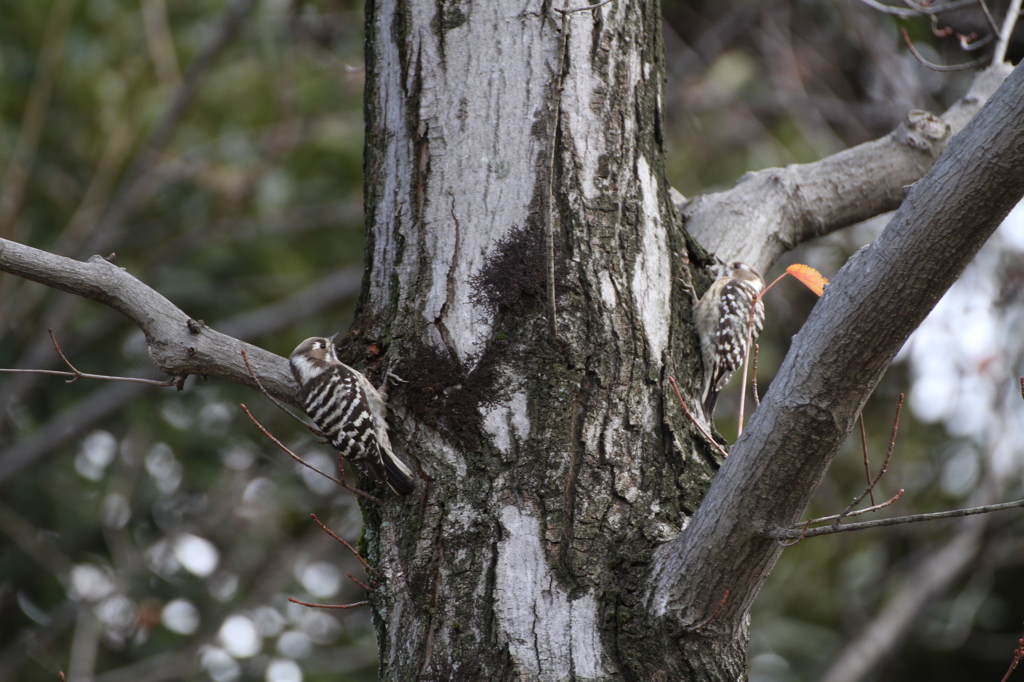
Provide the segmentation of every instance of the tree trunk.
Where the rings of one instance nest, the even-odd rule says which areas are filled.
[[[678,533],[707,490],[717,464],[666,390],[668,376],[676,376],[692,405],[700,370],[697,338],[692,327],[690,253],[667,193],[660,119],[664,70],[658,2],[619,2],[567,15],[541,5],[388,0],[367,3],[365,175],[369,280],[354,330],[347,338],[351,358],[378,342],[405,381],[391,393],[396,445],[421,478],[415,494],[364,507],[368,552],[386,577],[373,595],[383,679],[540,680],[589,679],[736,680],[745,670],[746,622],[714,639],[670,631],[665,621],[654,622],[645,607],[653,550]]]

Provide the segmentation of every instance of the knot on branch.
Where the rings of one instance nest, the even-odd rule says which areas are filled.
[[[938,117],[928,112],[919,110],[911,110],[905,120],[893,133],[895,140],[900,143],[928,154],[933,158],[937,158],[945,148],[950,135],[950,128],[948,124]]]

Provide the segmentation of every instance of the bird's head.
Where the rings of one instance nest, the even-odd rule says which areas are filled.
[[[764,288],[765,284],[763,277],[753,268],[747,264],[742,262],[734,262],[729,265],[731,277],[749,282],[760,292]]]

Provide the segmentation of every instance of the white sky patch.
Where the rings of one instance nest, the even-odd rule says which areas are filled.
[[[979,472],[988,467],[1009,486],[1024,478],[1024,458],[1019,447],[1024,440],[1024,418],[1019,407],[1020,385],[1015,379],[1024,373],[1024,315],[1016,301],[1002,306],[995,305],[1005,293],[1005,269],[1008,259],[1020,259],[1024,249],[1024,204],[1019,204],[1011,213],[900,351],[900,358],[908,360],[912,381],[908,405],[921,421],[942,423],[950,435],[968,440],[974,445],[943,462],[941,485],[949,495],[966,496],[979,480]]]
[[[641,249],[636,262],[633,281],[633,290],[653,359],[660,365],[662,353],[667,347],[669,328],[670,261],[663,228],[661,224],[656,181],[643,155],[637,158],[637,170],[641,185],[643,204],[643,217]]]
[[[246,616],[237,614],[228,617],[222,625],[218,634],[219,643],[233,658],[249,658],[259,653],[262,647],[262,640],[252,620]]]
[[[567,593],[557,583],[546,562],[541,544],[538,519],[512,506],[502,509],[501,521],[507,537],[499,543],[495,588],[499,625],[512,657],[523,672],[545,681],[566,679],[574,673],[578,678],[601,677],[607,674],[602,661],[602,649],[598,627],[597,604],[591,593],[570,601]]]
[[[175,558],[187,571],[199,577],[206,577],[212,574],[219,562],[219,553],[215,545],[207,539],[187,533],[183,533],[173,540],[173,550]]]
[[[178,634],[190,635],[197,631],[200,624],[200,613],[197,607],[190,601],[183,599],[174,599],[166,604],[161,612],[161,621],[167,629]]]

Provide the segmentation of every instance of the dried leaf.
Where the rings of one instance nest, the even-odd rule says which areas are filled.
[[[803,264],[794,264],[787,267],[786,271],[800,281],[812,291],[819,296],[823,295],[824,286],[828,284],[828,280],[821,275],[818,271],[811,267]]]

